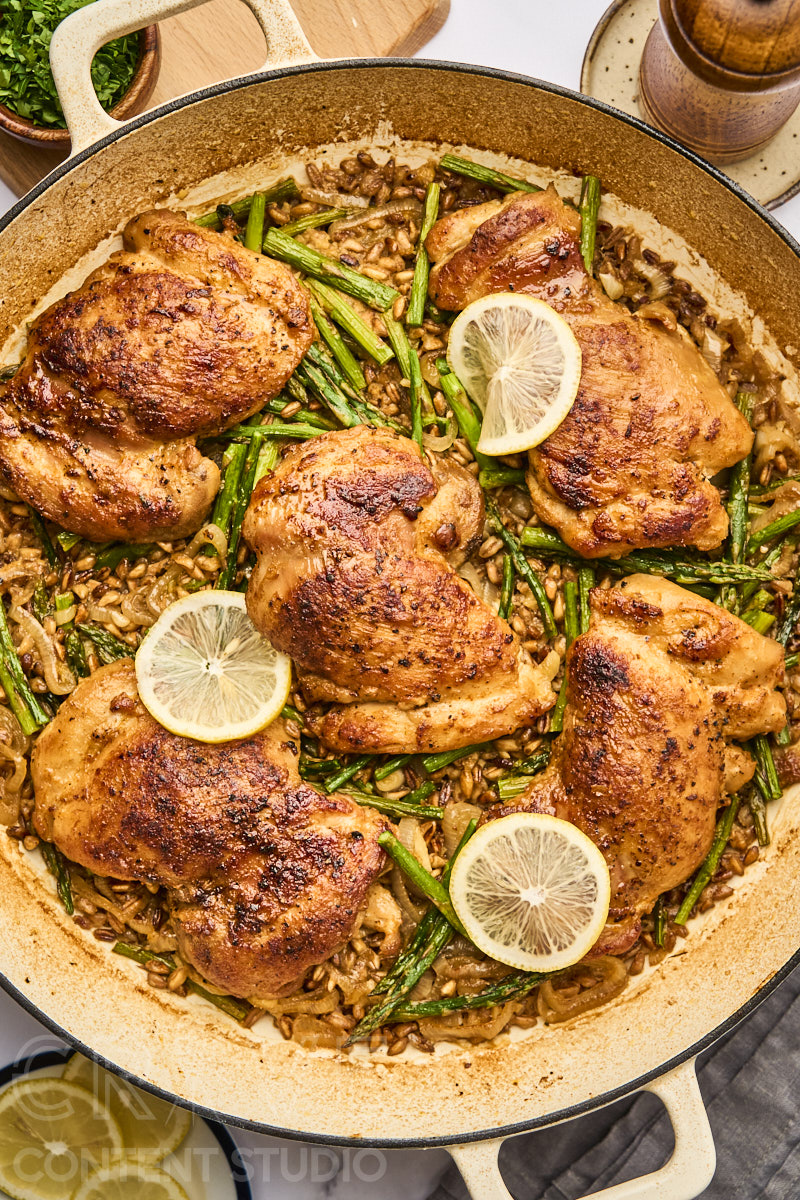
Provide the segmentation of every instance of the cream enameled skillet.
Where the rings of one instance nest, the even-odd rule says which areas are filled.
[[[655,1175],[600,1193],[603,1197],[689,1200],[704,1189],[713,1171],[714,1149],[694,1076],[694,1057],[749,1012],[800,959],[800,799],[793,793],[770,815],[774,843],[736,889],[657,970],[637,978],[619,1000],[569,1025],[529,1030],[480,1048],[440,1047],[435,1055],[389,1058],[308,1053],[272,1032],[267,1021],[245,1031],[210,1007],[146,987],[141,972],[78,930],[62,911],[37,857],[1,837],[0,964],[6,987],[28,1010],[87,1053],[152,1090],[234,1124],[322,1142],[450,1147],[476,1200],[509,1200],[496,1163],[501,1138],[563,1120],[645,1087],[666,1102],[675,1127],[676,1150],[669,1164]],[[735,312],[791,379],[800,358],[800,249],[773,218],[717,172],[645,126],[578,94],[498,71],[417,60],[317,62],[284,0],[249,0],[268,38],[271,68],[191,94],[120,126],[100,110],[88,83],[92,52],[109,38],[189,8],[198,0],[99,0],[68,18],[52,40],[54,71],[73,140],[74,155],[14,207],[0,224],[0,344],[8,341],[37,305],[75,281],[114,246],[113,236],[135,212],[164,202],[199,212],[218,196],[241,194],[326,151],[344,155],[347,143],[391,148],[409,159],[455,146],[470,154],[525,160],[569,190],[575,173],[596,172],[620,214],[640,221],[649,243],[662,248],[718,307]]]

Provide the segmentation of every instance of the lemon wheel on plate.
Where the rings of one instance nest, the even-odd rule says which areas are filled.
[[[96,1096],[110,1111],[120,1127],[126,1156],[130,1156],[141,1164],[156,1164],[173,1152],[182,1144],[191,1128],[193,1119],[191,1113],[130,1084],[76,1052],[66,1064],[61,1078],[85,1088]]]
[[[70,1195],[86,1173],[97,1165],[118,1158],[124,1149],[121,1128],[108,1107],[89,1091],[75,1083],[58,1078],[26,1076],[12,1083],[0,1093],[0,1189],[16,1200],[62,1200]]]
[[[122,1162],[103,1168],[92,1174],[72,1193],[71,1200],[189,1200],[186,1191],[171,1175],[156,1166]]]

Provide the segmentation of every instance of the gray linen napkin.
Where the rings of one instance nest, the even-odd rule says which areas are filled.
[[[800,1196],[800,1081],[795,1074],[800,1067],[800,967],[746,1020],[700,1057],[697,1071],[717,1146],[717,1171],[702,1200],[798,1200]],[[671,1154],[673,1143],[670,1125],[662,1104],[650,1095],[642,1095],[557,1127],[508,1140],[501,1155],[501,1171],[515,1200],[574,1200],[598,1189],[657,1170]],[[430,1200],[466,1200],[467,1193],[455,1167],[449,1170]]]

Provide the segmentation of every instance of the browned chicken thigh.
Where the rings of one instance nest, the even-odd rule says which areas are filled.
[[[744,458],[752,445],[753,433],[692,341],[677,326],[675,317],[664,304],[650,303],[634,314],[608,298],[586,272],[579,249],[580,218],[576,210],[565,205],[552,186],[542,193],[520,194],[447,215],[435,224],[425,244],[436,265],[431,272],[431,294],[441,309],[458,310],[489,292],[512,291],[535,295],[556,309],[569,323],[582,350],[582,377],[574,407],[556,432],[529,453],[528,484],[537,516],[555,527],[567,543],[584,557],[619,556],[635,548],[686,545],[709,551],[722,543],[729,523],[718,492],[708,477]]]
[[[224,430],[254,412],[279,392],[310,344],[313,332],[306,293],[286,266],[249,251],[229,237],[200,227],[165,209],[146,213],[129,222],[124,232],[124,249],[90,275],[84,284],[45,311],[31,326],[26,357],[15,376],[0,388],[0,469],[17,493],[51,521],[95,541],[122,539],[135,542],[189,535],[202,524],[219,485],[219,469],[196,449],[195,438]]]
[[[609,590],[592,590],[590,630],[576,639],[567,656],[568,686],[564,725],[547,768],[516,800],[492,810],[493,818],[517,810],[551,813],[580,827],[604,853],[611,875],[612,894],[609,921],[593,953],[623,954],[638,937],[641,916],[651,910],[658,896],[684,881],[698,867],[710,848],[718,806],[754,774],[754,759],[733,743],[782,728],[786,718],[785,701],[775,689],[783,672],[783,648],[714,604],[656,576],[634,575]]]
[[[341,794],[323,795],[300,780],[297,770],[299,749],[280,721],[245,741],[209,745],[173,735],[156,723],[139,702],[133,664],[128,660],[102,668],[80,684],[39,739],[32,758],[36,830],[73,861],[102,876],[158,884],[167,889],[169,911],[180,954],[213,984],[236,996],[266,997],[295,989],[309,968],[327,959],[349,938],[384,859],[377,838],[385,824],[381,817]]]
[[[454,570],[483,528],[483,500],[475,477],[457,466],[429,468],[414,441],[383,429],[357,428],[325,434],[291,450],[273,472],[259,483],[244,520],[243,535],[258,555],[246,597],[251,619],[273,644],[294,659],[305,698],[335,704],[323,717],[306,719],[329,747],[344,751],[394,752],[444,750],[504,735],[533,721],[555,702],[547,670],[534,665],[507,623],[492,612]]]

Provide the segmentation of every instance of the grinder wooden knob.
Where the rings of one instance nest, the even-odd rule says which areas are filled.
[[[800,0],[659,0],[660,18],[648,37],[640,65],[639,102],[649,121],[715,163],[731,163],[755,153],[781,128],[800,102]]]

